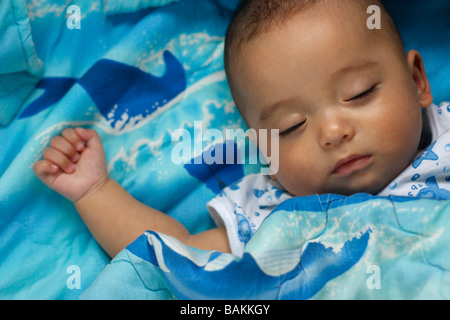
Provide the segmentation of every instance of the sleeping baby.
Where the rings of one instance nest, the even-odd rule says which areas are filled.
[[[73,202],[77,210],[97,241],[112,258],[148,229],[172,236],[190,246],[242,255],[245,245],[262,222],[279,203],[292,197],[331,193],[349,195],[362,192],[382,196],[394,195],[444,199],[450,199],[450,103],[435,106],[421,55],[413,49],[406,54],[398,30],[379,0],[249,0],[242,3],[228,29],[225,47],[225,64],[228,81],[236,105],[248,126],[253,129],[279,130],[279,169],[271,175],[251,174],[225,189],[207,205],[218,227],[193,235],[175,219],[134,199],[122,186],[108,176],[105,155],[99,135],[93,130],[80,128],[64,130],[61,135],[53,138],[41,161],[35,163],[34,172],[45,184]],[[367,28],[367,8],[372,5],[381,7],[381,29]],[[271,144],[268,140],[266,153],[270,154]]]

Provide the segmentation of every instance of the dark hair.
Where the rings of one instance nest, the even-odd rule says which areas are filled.
[[[351,2],[356,3],[366,10],[369,5],[375,4],[381,7],[383,27],[376,34],[382,36],[390,36],[402,51],[404,54],[404,46],[399,32],[389,13],[384,6],[382,0],[241,0],[226,33],[224,59],[225,57],[225,70],[229,74],[230,57],[238,54],[243,45],[267,31],[274,26],[282,24],[289,18],[298,13],[311,7],[320,5],[324,7],[329,6],[332,1],[340,5],[345,5]]]
[[[428,113],[424,111],[423,113],[422,111],[422,131],[420,140],[418,148],[418,150],[425,150],[432,142],[432,134],[430,125],[429,120],[427,114]]]

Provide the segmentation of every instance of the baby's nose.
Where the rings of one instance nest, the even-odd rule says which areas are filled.
[[[320,138],[319,136],[321,146],[326,149],[334,147],[342,144],[352,139],[354,135],[354,128],[348,120],[340,118],[332,118],[334,119],[329,119],[322,122],[321,127]]]

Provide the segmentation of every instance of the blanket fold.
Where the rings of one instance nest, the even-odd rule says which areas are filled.
[[[167,236],[153,232],[147,232],[128,247],[105,269],[93,285],[81,295],[81,299],[101,299],[105,297],[119,299],[136,296],[131,292],[139,292],[139,298],[178,299],[448,299],[450,295],[450,284],[444,280],[450,277],[450,251],[445,249],[450,239],[450,205],[448,201],[425,200],[397,197],[377,197],[364,194],[349,197],[330,195],[303,197],[287,200],[266,219],[248,244],[242,257],[190,248]],[[141,281],[129,281],[130,277]]]
[[[0,126],[6,126],[12,121],[19,111],[41,77],[43,65],[37,55],[31,33],[31,29],[25,1],[14,1],[8,0],[1,3],[0,8],[0,61],[3,61],[0,65]]]

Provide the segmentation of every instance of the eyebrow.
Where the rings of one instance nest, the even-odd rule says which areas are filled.
[[[355,72],[365,69],[373,67],[379,64],[377,63],[379,62],[371,61],[363,61],[365,62],[360,62],[343,68],[336,71],[331,75],[334,76],[346,73]],[[277,110],[283,107],[289,100],[284,100],[286,101],[282,101],[275,103],[275,104],[264,107],[263,110],[260,115],[260,119],[258,120],[262,121],[266,120],[272,116]]]
[[[283,107],[289,100],[284,100],[286,101],[281,101],[273,105],[269,105],[263,108],[263,110],[260,115],[260,119],[259,119],[261,122],[268,119],[269,118],[279,109]]]
[[[333,75],[337,75],[339,74],[351,72],[355,72],[378,65],[378,62],[372,61],[363,61],[365,62],[360,62],[343,68],[333,73]]]

